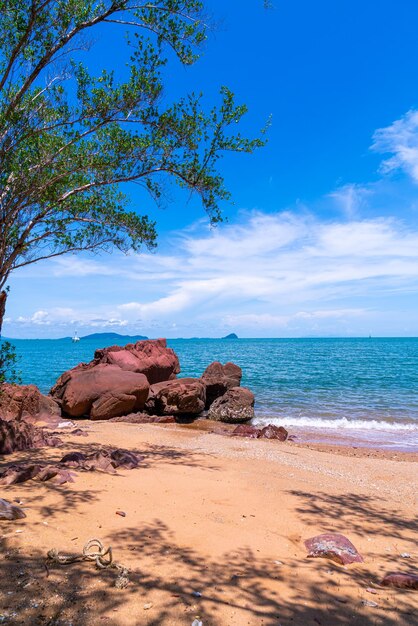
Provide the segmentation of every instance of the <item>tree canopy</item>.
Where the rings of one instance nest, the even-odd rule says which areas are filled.
[[[0,0],[0,333],[7,294],[5,290],[11,271],[37,261],[70,252],[116,248],[123,251],[137,250],[143,245],[153,248],[156,238],[155,222],[139,211],[127,209],[128,198],[121,190],[120,183],[135,182],[157,201],[161,198],[167,177],[198,195],[213,224],[221,219],[220,203],[229,197],[217,161],[224,151],[249,152],[264,144],[260,138],[249,139],[236,132],[235,127],[246,111],[246,107],[235,103],[233,95],[227,87],[221,87],[222,105],[205,112],[200,94],[189,94],[179,101],[167,103],[163,93],[163,69],[174,54],[182,65],[195,63],[207,30],[203,17],[203,3],[197,0],[158,0],[154,2],[126,0]],[[86,66],[92,35],[106,36],[106,26],[126,29],[126,79],[117,78],[115,68],[106,67],[94,75]]]

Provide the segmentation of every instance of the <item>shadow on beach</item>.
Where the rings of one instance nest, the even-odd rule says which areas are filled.
[[[116,626],[121,623],[135,626],[190,625],[197,614],[205,626],[239,626],[247,624],[269,626],[410,626],[413,622],[410,600],[411,592],[379,589],[377,595],[369,596],[364,589],[371,582],[364,568],[344,568],[329,561],[298,558],[286,563],[258,557],[257,552],[248,548],[226,553],[217,558],[204,556],[205,546],[199,551],[177,544],[175,535],[163,521],[156,520],[139,528],[126,528],[106,537],[105,543],[113,547],[115,558],[131,569],[129,586],[124,589],[115,589],[116,570],[97,570],[93,563],[78,562],[67,566],[45,565],[45,555],[32,550],[20,551],[9,547],[7,538],[2,540],[2,556],[0,562],[0,593],[3,613],[9,616],[5,624],[47,624],[51,626],[94,626],[102,623]],[[364,606],[363,599],[376,601],[378,607]]]
[[[324,492],[307,492],[299,490],[289,490],[288,494],[297,498],[296,510],[304,521],[308,523],[313,519],[321,519],[322,532],[337,532],[346,533],[347,529],[359,535],[372,537],[375,532],[387,535],[388,540],[399,539],[415,542],[418,531],[418,519],[414,517],[407,518],[404,513],[385,505],[385,497],[377,496],[362,495],[357,493],[345,493],[336,495]]]

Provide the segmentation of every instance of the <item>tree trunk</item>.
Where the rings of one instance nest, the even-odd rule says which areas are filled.
[[[2,336],[1,335],[3,320],[5,313],[7,297],[7,292],[3,290],[3,291],[0,292],[0,337]]]

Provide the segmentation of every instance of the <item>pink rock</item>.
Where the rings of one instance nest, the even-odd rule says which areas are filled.
[[[165,339],[139,341],[134,344],[127,344],[124,348],[117,346],[96,350],[93,363],[96,365],[100,363],[107,363],[116,365],[125,371],[130,371],[144,374],[151,385],[160,382],[172,379],[180,372],[180,367],[178,358],[172,349],[168,348]]]
[[[208,418],[216,421],[220,421],[228,423],[239,423],[248,421],[254,417],[254,395],[249,389],[241,387],[233,387],[226,392],[223,396],[216,399],[212,404],[209,410]]]
[[[395,572],[388,574],[384,577],[380,583],[383,586],[388,586],[397,588],[414,589],[418,589],[418,574]]]
[[[232,432],[232,436],[238,436],[252,438],[258,438],[260,433],[260,429],[257,428],[250,425],[244,424],[239,424]]]
[[[363,558],[357,551],[353,544],[344,536],[338,533],[326,533],[314,537],[305,541],[305,546],[309,552],[308,557],[325,557],[344,565],[356,562],[364,562]]]
[[[261,429],[258,435],[259,438],[276,439],[281,441],[285,441],[288,437],[288,433],[286,429],[282,426],[278,427],[274,425],[270,424],[265,427]]]
[[[114,391],[111,391],[99,397],[92,405],[90,412],[90,419],[95,420],[99,420],[108,419],[129,413],[133,410],[137,403],[137,398],[134,394],[118,393]]]
[[[0,520],[7,520],[9,521],[18,519],[22,519],[26,517],[26,515],[22,509],[6,500],[0,498]]]
[[[13,420],[7,421],[0,419],[0,454],[9,454],[16,451],[20,451],[47,446],[53,446],[58,445],[62,442],[57,438],[46,435],[43,430],[23,421]]]
[[[87,460],[87,456],[80,452],[75,451],[68,453],[61,458],[60,463],[64,464],[71,467],[76,468],[80,466]]]
[[[19,484],[31,479],[38,475],[42,468],[42,466],[38,464],[32,464],[28,465],[26,464],[13,464],[4,469],[0,471],[0,485],[6,485]]]
[[[146,377],[142,374],[121,370],[117,365],[99,364],[93,367],[87,366],[78,366],[61,376],[51,393],[62,402],[62,411],[72,417],[90,416],[96,419],[106,419],[110,417],[114,417],[118,410],[122,411],[142,410],[148,397],[149,385]]]
[[[128,469],[135,469],[144,458],[128,450],[120,449],[106,450],[104,449],[87,455],[76,451],[67,454],[61,459],[60,464],[74,468],[90,470],[98,470],[110,473],[115,473],[115,469],[121,467]]]
[[[206,389],[204,384],[199,379],[189,378],[184,378],[158,383],[150,387],[150,396],[146,406],[147,411],[160,415],[196,415],[200,413],[204,410],[206,397]]]
[[[59,405],[49,396],[44,396],[35,385],[28,385],[20,386],[7,383],[1,384],[0,403],[0,412],[1,418],[7,421],[14,420],[26,421],[30,423],[44,423],[55,427],[59,422],[61,415],[61,411]]]
[[[201,380],[206,384],[206,408],[209,408],[215,399],[224,395],[229,388],[240,386],[242,375],[242,371],[240,367],[231,362],[229,362],[224,365],[216,361],[208,366],[202,375]]]

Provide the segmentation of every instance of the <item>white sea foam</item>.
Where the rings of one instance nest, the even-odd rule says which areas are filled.
[[[258,416],[253,420],[253,424],[259,426],[264,426],[268,424],[297,427],[308,429],[339,429],[361,431],[365,430],[418,432],[418,423],[413,423],[393,422],[374,420],[360,420],[358,419],[350,420],[346,418],[326,419],[321,418],[297,417]]]

